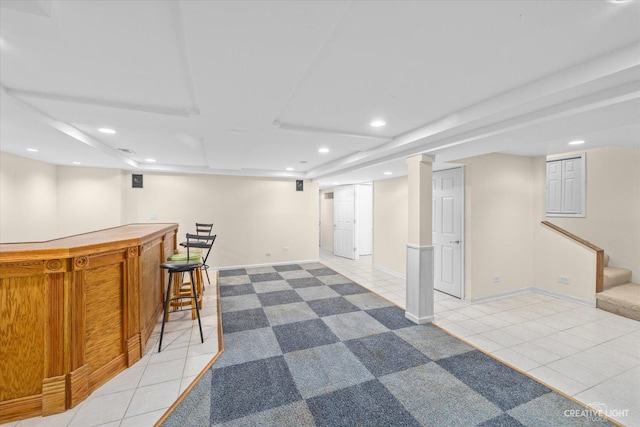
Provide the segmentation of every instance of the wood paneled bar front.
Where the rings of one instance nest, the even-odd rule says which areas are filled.
[[[176,250],[177,224],[133,224],[45,242],[0,244],[0,423],[41,415],[45,416],[66,411],[87,398],[90,393],[115,375],[140,359],[162,310],[165,275],[158,266]]]

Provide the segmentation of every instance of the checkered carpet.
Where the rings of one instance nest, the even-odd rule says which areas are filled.
[[[584,411],[580,406],[431,325],[416,325],[405,318],[402,309],[319,263],[220,271],[220,289],[225,351],[165,422],[166,426],[425,426],[532,426],[593,425],[593,421],[583,417],[566,417],[567,410]],[[609,425],[603,419],[597,425]]]

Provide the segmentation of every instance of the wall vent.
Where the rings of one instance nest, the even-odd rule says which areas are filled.
[[[327,199],[334,199],[334,193],[332,192],[326,192],[328,193],[324,193],[324,197],[325,201]]]
[[[132,150],[127,148],[118,148],[118,152],[119,151],[129,154],[134,154],[136,153]]]

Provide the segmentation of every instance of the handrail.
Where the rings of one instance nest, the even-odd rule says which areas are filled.
[[[569,232],[558,226],[547,221],[541,221],[541,224],[558,232],[568,238],[596,252],[596,293],[602,292],[604,283],[604,250],[593,244]]]

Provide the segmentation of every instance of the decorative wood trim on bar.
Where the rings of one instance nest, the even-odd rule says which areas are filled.
[[[56,377],[46,378],[43,380],[42,389],[42,415],[45,416],[64,412],[66,409],[66,375],[62,375]]]
[[[135,335],[131,337],[126,341],[127,361],[128,368],[141,359],[142,352],[141,347],[141,340],[140,333],[136,333]]]
[[[162,312],[163,277],[159,265],[176,246],[177,224],[135,224],[39,243],[0,244],[0,298],[4,302],[0,314],[0,423],[62,412],[77,405],[88,397],[89,393],[141,358],[154,326]]]
[[[592,250],[596,253],[596,293],[599,293],[603,291],[604,279],[604,250],[593,244],[547,221],[541,221],[541,224],[545,226],[586,247]]]
[[[83,365],[74,371],[70,372],[67,377],[67,407],[72,408],[76,406],[88,397],[89,393],[89,371],[87,365]]]
[[[5,423],[19,420],[30,417],[38,416],[42,414],[42,394],[36,394],[38,395],[27,396],[1,402],[0,403],[0,423]]]
[[[56,273],[47,275],[48,280],[47,293],[47,314],[45,317],[45,328],[46,332],[44,336],[45,342],[44,350],[45,352],[45,378],[53,378],[64,374],[64,314],[64,273]]]

